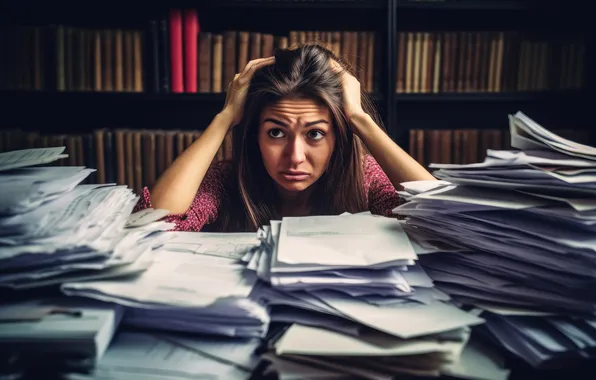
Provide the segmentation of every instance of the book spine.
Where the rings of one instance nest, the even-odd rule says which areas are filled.
[[[184,11],[184,20],[183,24],[184,30],[184,91],[193,93],[197,93],[197,69],[198,71],[197,57],[198,41],[197,43],[199,29],[198,12],[194,9],[188,9]]]
[[[184,70],[183,57],[183,46],[182,15],[181,11],[177,9],[170,10],[169,19],[169,28],[171,64],[171,91],[175,93],[180,93],[184,92],[184,75],[183,68]]]

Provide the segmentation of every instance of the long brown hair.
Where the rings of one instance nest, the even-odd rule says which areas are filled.
[[[343,107],[341,77],[330,68],[329,60],[334,59],[347,70],[353,73],[348,64],[337,57],[329,50],[315,43],[309,43],[293,48],[276,50],[275,55],[275,64],[258,70],[251,80],[241,122],[233,129],[232,158],[234,178],[216,222],[217,229],[223,231],[255,231],[260,226],[269,224],[271,220],[279,220],[279,197],[272,178],[267,173],[263,163],[257,139],[260,117],[265,107],[284,98],[308,98],[327,106],[331,112],[336,139],[335,147],[326,172],[314,185],[311,208],[314,215],[334,215],[346,212],[352,213],[366,211],[368,202],[363,185],[363,157],[365,150],[361,140],[351,132]],[[381,126],[381,122],[370,99],[362,91],[361,96],[364,110]]]

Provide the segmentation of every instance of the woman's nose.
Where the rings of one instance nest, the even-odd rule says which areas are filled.
[[[287,148],[289,157],[292,165],[297,165],[301,163],[305,160],[305,142],[299,138],[295,138],[289,141]]]

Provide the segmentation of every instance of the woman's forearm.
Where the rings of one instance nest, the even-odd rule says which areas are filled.
[[[436,178],[391,139],[374,121],[370,115],[363,113],[359,113],[351,116],[351,122],[354,129],[372,155],[379,164],[396,189],[399,189],[402,182],[421,180],[435,180]]]
[[[213,120],[198,139],[179,156],[158,179],[151,190],[151,195],[153,208],[167,209],[172,214],[185,213],[190,206],[209,167],[221,145],[232,123],[232,115],[226,112],[220,112]]]

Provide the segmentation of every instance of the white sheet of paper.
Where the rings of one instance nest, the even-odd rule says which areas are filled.
[[[173,239],[168,242],[168,249],[173,251],[213,255],[233,259],[241,259],[247,251],[252,248],[259,245],[258,235],[254,233],[220,233],[194,232],[176,231]]]
[[[513,117],[514,121],[518,123],[515,124],[536,139],[541,142],[552,146],[555,145],[560,149],[564,149],[566,154],[576,153],[592,157],[596,156],[596,148],[575,142],[576,141],[569,140],[555,134],[537,123],[519,110]]]
[[[189,254],[164,250],[154,255],[154,264],[140,276],[114,281],[71,283],[63,284],[63,291],[93,290],[106,294],[143,303],[154,303],[185,307],[200,307],[209,305],[221,298],[233,296],[244,297],[248,296],[257,278],[250,272],[245,271],[244,266],[227,259],[214,256]]]
[[[71,191],[91,173],[96,170],[82,167],[70,167],[31,167],[18,169],[4,174],[0,179],[0,186],[3,190],[3,196],[0,200],[0,213],[17,213],[21,214],[41,205],[43,203],[56,198],[69,191]]]
[[[517,165],[526,164],[545,166],[584,168],[595,168],[596,164],[594,161],[571,156],[558,152],[550,150],[525,150],[521,151],[517,150],[495,150],[489,149],[487,152],[487,156],[491,158],[513,163]]]
[[[580,185],[570,185],[554,179],[550,183],[546,184],[543,183],[535,184],[524,183],[519,181],[510,181],[489,179],[485,179],[457,177],[450,176],[446,173],[439,171],[433,173],[437,178],[447,179],[457,185],[463,185],[472,186],[495,189],[520,190],[534,191],[563,192],[580,195],[583,194],[590,196],[596,195],[596,189],[592,188],[581,187]]]
[[[412,199],[439,200],[483,205],[496,208],[511,209],[522,209],[548,205],[553,203],[552,201],[514,192],[494,190],[494,189],[463,186],[449,186],[447,187],[414,196]]]
[[[37,148],[18,150],[0,153],[0,171],[2,171],[29,166],[45,164],[53,162],[59,159],[68,157],[68,154],[63,154],[66,147]]]
[[[289,264],[311,264],[365,267],[399,260],[416,259],[416,254],[407,236],[396,219],[369,215],[346,215],[344,216],[319,216],[295,218],[283,218],[277,250],[277,260]]]
[[[373,337],[363,339],[320,328],[293,324],[275,344],[277,355],[284,355],[345,356],[397,356],[416,355],[437,352],[444,353],[446,358],[455,358],[459,356],[466,341],[456,342],[440,341],[433,339],[401,339],[379,334]]]
[[[406,305],[398,308],[377,306],[353,299],[348,296],[343,297],[336,293],[317,292],[315,296],[348,318],[373,328],[404,339],[427,335],[483,323],[483,319],[472,315],[454,306],[441,302],[436,302],[426,305]]]
[[[447,181],[437,180],[421,180],[417,181],[413,181],[403,182],[399,184],[404,188],[404,190],[411,194],[417,194],[427,192],[443,186],[451,185],[451,183]]]

